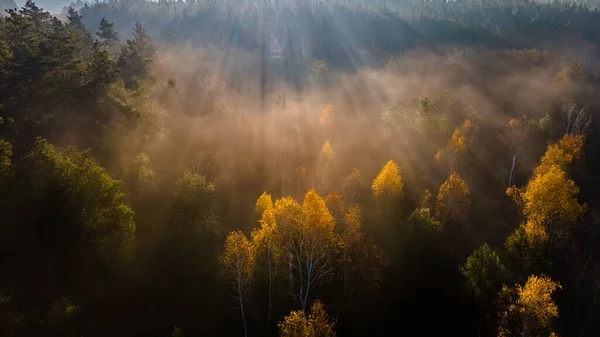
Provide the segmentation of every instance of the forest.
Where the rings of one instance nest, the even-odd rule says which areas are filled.
[[[0,335],[9,337],[200,336],[279,336],[283,337],[408,336],[584,337],[600,335],[600,120],[600,13],[595,2],[538,2],[526,0],[177,0],[110,0],[64,4],[64,12],[52,14],[31,0],[18,7],[13,0],[0,0],[0,209]]]

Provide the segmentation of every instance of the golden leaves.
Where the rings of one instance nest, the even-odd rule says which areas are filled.
[[[313,303],[308,317],[300,310],[290,312],[290,315],[286,316],[283,322],[279,323],[280,333],[280,337],[335,337],[334,324],[330,319],[322,303],[318,300]]]
[[[540,163],[534,171],[534,175],[523,189],[512,187],[507,190],[507,195],[511,196],[521,209],[526,220],[522,226],[528,242],[532,245],[544,243],[552,236],[562,237],[570,226],[576,223],[585,210],[585,205],[580,205],[577,200],[578,189],[573,180],[569,179],[566,174],[565,168],[580,156],[583,143],[582,136],[565,135],[561,140],[549,146]]]
[[[552,298],[553,293],[558,289],[562,288],[560,284],[545,276],[530,275],[525,286],[518,285],[511,287],[504,286],[499,296],[503,306],[499,314],[500,318],[500,323],[498,336],[510,336],[521,335],[521,331],[527,331],[529,336],[555,336],[550,327],[552,320],[558,317],[558,308]]]
[[[565,135],[562,139],[555,143],[548,146],[547,150],[541,160],[541,162],[535,170],[534,175],[540,175],[551,169],[552,166],[557,166],[566,171],[567,166],[580,157],[583,145],[583,137],[578,135]]]
[[[302,207],[305,218],[303,222],[305,230],[313,231],[311,230],[319,231],[323,231],[325,234],[333,231],[334,224],[334,220],[329,211],[324,200],[320,197],[314,189],[312,189],[306,193],[303,202]]]
[[[241,296],[240,292],[247,290],[251,283],[255,259],[254,258],[254,251],[251,243],[245,235],[239,231],[235,231],[228,234],[224,247],[224,251],[220,257],[219,262],[223,276],[230,282],[232,287],[238,291],[238,296]]]
[[[440,219],[444,219],[448,217],[451,217],[455,219],[461,219],[466,216],[470,203],[470,197],[469,199],[470,192],[469,188],[465,181],[454,171],[445,182],[440,186],[435,204],[435,210],[436,216]]]
[[[524,287],[517,285],[517,292],[519,297],[517,302],[513,308],[519,310],[520,313],[536,319],[538,323],[544,326],[549,326],[551,320],[558,317],[558,308],[552,299],[552,295],[555,290],[562,288],[560,284],[551,280],[549,277],[532,275],[528,279]]]
[[[258,199],[255,205],[255,213],[260,216],[261,215],[268,209],[272,209],[274,206],[270,193],[269,195],[265,192],[264,191]]]
[[[403,190],[403,183],[400,175],[400,171],[397,165],[393,160],[389,160],[383,167],[378,176],[374,180],[372,184],[372,190],[375,197],[380,198],[396,198],[402,196]]]

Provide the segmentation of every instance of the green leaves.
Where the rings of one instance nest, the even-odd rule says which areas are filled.
[[[92,245],[109,255],[126,253],[134,247],[134,239],[135,225],[133,221],[133,210],[124,204],[124,195],[121,189],[121,183],[110,176],[105,169],[97,165],[87,152],[83,152],[70,148],[64,151],[58,151],[45,140],[38,139],[35,148],[27,155],[25,173],[27,178],[24,182],[26,188],[34,197],[38,209],[35,221],[42,225],[48,222],[54,222],[51,227],[61,231],[65,237],[73,239],[67,246],[85,246],[84,242]],[[58,209],[51,209],[43,206],[57,197],[66,202]],[[41,210],[46,210],[54,214],[46,214]],[[47,233],[50,239],[55,236],[51,233]]]
[[[175,184],[175,199],[173,225],[180,229],[187,230],[192,230],[209,229],[214,231],[218,231],[214,199],[214,185],[206,180],[204,176],[186,170]]]
[[[468,257],[466,262],[460,269],[468,288],[471,292],[476,300],[482,305],[488,305],[490,300],[499,288],[505,269],[495,252],[486,244],[476,250]]]

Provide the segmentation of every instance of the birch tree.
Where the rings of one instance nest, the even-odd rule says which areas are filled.
[[[329,317],[322,303],[318,300],[312,304],[308,317],[303,311],[293,311],[279,324],[281,337],[335,337],[336,335],[334,328],[334,324]]]
[[[298,294],[303,310],[306,310],[310,294],[315,285],[327,279],[331,273],[331,262],[334,239],[333,231],[334,227],[334,221],[324,201],[314,190],[310,190],[305,196],[302,206],[299,210],[297,204],[289,198],[276,202],[277,216],[281,228],[283,241],[289,254],[290,275],[297,287]]]
[[[256,256],[256,269],[260,272],[266,274],[268,286],[268,325],[270,329],[271,323],[272,302],[273,294],[273,286],[279,274],[279,268],[281,264],[283,255],[279,233],[275,218],[275,209],[270,197],[270,195],[263,194],[257,202],[256,210],[263,208],[262,216],[260,222],[260,228],[252,231],[252,242]]]
[[[251,243],[243,233],[238,231],[229,233],[224,246],[224,251],[220,257],[219,261],[222,274],[229,286],[232,290],[235,298],[239,303],[244,330],[244,336],[247,336],[247,327],[244,309],[244,299],[251,288],[253,284],[253,272],[255,261],[254,254]]]
[[[500,294],[501,311],[500,312],[500,322],[498,332],[498,337],[515,337],[519,336],[538,337],[555,337],[556,335],[551,328],[551,324],[554,319],[558,317],[558,308],[551,296],[555,291],[562,288],[560,284],[545,276],[541,276],[531,275],[524,286],[518,285],[511,288],[504,286]]]
[[[471,194],[468,186],[464,180],[454,171],[440,187],[435,204],[435,211],[436,215],[441,222],[444,223],[446,219],[453,218],[451,219],[459,220],[466,217],[470,203],[469,195]]]

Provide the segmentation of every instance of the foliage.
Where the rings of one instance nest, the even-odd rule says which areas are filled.
[[[238,231],[229,233],[226,240],[223,252],[219,258],[219,262],[222,274],[235,295],[235,299],[239,301],[240,309],[244,326],[245,335],[247,336],[247,331],[244,307],[244,299],[246,295],[250,290],[253,285],[253,273],[255,261],[255,254],[251,243],[243,233]]]
[[[495,252],[486,244],[476,250],[468,257],[466,262],[460,269],[467,286],[477,301],[484,305],[490,304],[489,303],[499,287],[505,269]]]
[[[534,171],[534,175],[523,189],[510,189],[506,192],[515,199],[520,208],[526,220],[523,226],[524,232],[530,244],[534,245],[546,242],[551,237],[563,238],[569,233],[569,229],[578,222],[585,209],[585,205],[580,205],[577,200],[578,189],[573,180],[567,178],[565,171],[567,165],[579,156],[583,141],[580,136],[565,135],[557,144],[550,144],[539,165]]]
[[[119,40],[117,32],[114,29],[114,25],[112,22],[108,22],[106,19],[102,18],[99,25],[98,31],[96,34],[102,43],[106,45],[111,46],[115,45]]]
[[[43,140],[38,140],[35,147],[27,156],[27,178],[23,182],[31,192],[31,203],[37,207],[35,222],[48,223],[47,232],[43,234],[43,239],[49,247],[66,254],[73,249],[83,249],[88,245],[99,248],[107,255],[126,253],[134,247],[134,239],[135,225],[133,221],[134,211],[125,204],[120,182],[110,177],[106,170],[97,165],[87,152],[81,152],[71,148],[64,151],[58,151],[50,144]],[[71,238],[71,243],[64,242],[65,238]],[[59,226],[52,221],[59,221],[63,224]]]
[[[580,157],[584,140],[582,136],[574,135],[566,135],[555,143],[549,144],[547,149],[534,173],[536,175],[541,175],[552,169],[554,165],[563,170],[566,170],[570,164],[571,164]]]
[[[180,229],[195,230],[207,229],[217,231],[216,227],[217,223],[214,199],[213,195],[215,191],[214,185],[206,180],[204,176],[186,170],[175,184],[175,199],[173,225]]]
[[[256,202],[255,209],[255,214],[259,216],[263,216],[264,212],[268,210],[274,209],[274,205],[270,194],[263,192],[257,200]]]
[[[346,177],[343,183],[342,189],[344,198],[350,205],[356,204],[360,199],[366,187],[366,184],[363,179],[360,170],[354,168],[351,173]]]
[[[380,172],[373,182],[372,185],[372,190],[375,197],[379,199],[386,198],[397,198],[401,196],[403,191],[403,183],[400,175],[400,171],[396,163],[392,159],[383,166]]]
[[[525,286],[517,285],[513,288],[503,287],[500,296],[503,303],[503,307],[500,313],[500,324],[498,332],[498,336],[506,337],[511,336],[520,336],[524,334],[531,336],[552,336],[553,334],[551,327],[552,320],[558,317],[558,309],[552,297],[553,293],[558,289],[562,288],[560,284],[552,280],[546,276],[541,276],[531,275],[526,282]]]
[[[293,311],[279,324],[281,337],[335,337],[334,325],[329,318],[322,303],[318,300],[316,300],[311,307],[307,318],[303,311]]]
[[[444,183],[440,186],[435,204],[435,211],[436,217],[442,221],[449,219],[459,220],[464,218],[467,214],[470,203],[469,195],[471,194],[468,186],[464,180],[455,172],[453,172]]]
[[[0,181],[2,181],[8,174],[10,170],[11,164],[12,149],[12,145],[8,142],[0,138]]]

